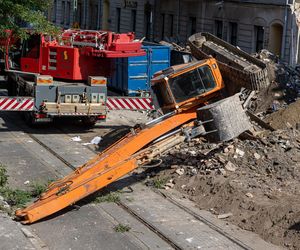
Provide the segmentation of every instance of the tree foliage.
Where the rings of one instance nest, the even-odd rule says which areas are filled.
[[[46,11],[50,8],[52,1],[48,0],[0,0],[0,33],[4,34],[6,30],[13,30],[16,36],[22,37],[26,37],[26,33],[23,27],[29,27],[33,29],[38,33],[42,32],[51,34],[56,33],[57,29],[53,24],[48,21],[45,15]]]

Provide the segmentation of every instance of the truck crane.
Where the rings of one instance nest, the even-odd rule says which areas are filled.
[[[106,103],[107,99],[107,78],[111,76],[113,69],[113,59],[145,55],[145,51],[141,47],[143,41],[135,39],[133,32],[119,34],[109,31],[79,30],[70,29],[62,31],[56,37],[45,34],[38,34],[33,31],[28,30],[28,39],[16,39],[12,31],[6,31],[6,36],[0,38],[0,46],[4,51],[5,72],[7,79],[8,96],[0,99],[0,111],[24,111],[30,123],[45,120],[49,121],[58,116],[67,116],[76,117],[88,124],[94,124],[98,119],[105,120],[107,111]]]
[[[171,67],[156,74],[151,83],[151,92],[156,109],[160,110],[161,116],[143,125],[136,126],[126,135],[114,144],[66,177],[50,184],[45,192],[33,203],[27,207],[16,211],[16,216],[23,224],[29,224],[51,215],[110,184],[138,167],[149,163],[176,145],[199,135],[211,135],[214,139],[229,140],[248,129],[250,125],[238,99],[236,95],[225,99],[223,95],[224,84],[216,59],[210,58],[208,59]]]

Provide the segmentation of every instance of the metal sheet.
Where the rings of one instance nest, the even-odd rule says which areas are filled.
[[[143,49],[148,53],[144,56],[132,57],[119,59],[115,59],[115,71],[111,79],[109,86],[116,90],[120,91],[128,95],[135,95],[141,91],[149,91],[150,82],[153,76],[156,72],[164,69],[170,67],[170,47],[162,45],[152,44],[146,44],[148,45],[143,45]]]

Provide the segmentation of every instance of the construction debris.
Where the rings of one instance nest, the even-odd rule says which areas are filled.
[[[197,203],[199,207],[210,211],[221,219],[226,219],[244,229],[259,233],[263,239],[290,249],[299,249],[300,243],[299,227],[300,215],[300,191],[299,187],[300,174],[300,67],[292,67],[282,62],[273,54],[266,50],[262,51],[254,56],[266,64],[268,69],[268,77],[272,80],[267,88],[254,91],[249,91],[242,88],[240,94],[240,98],[254,127],[237,138],[216,144],[209,141],[208,137],[195,138],[174,148],[164,157],[160,170],[154,178],[170,178],[175,185],[171,187],[176,189]]]
[[[216,217],[219,219],[225,219],[232,216],[234,214],[230,213],[225,213],[227,214],[221,214]]]
[[[244,229],[256,232],[266,240],[278,245],[284,246],[287,242],[291,249],[297,249],[300,244],[300,237],[295,228],[300,220],[300,207],[299,203],[300,195],[299,185],[300,175],[300,131],[294,127],[283,130],[272,131],[268,130],[253,131],[257,139],[236,139],[223,143],[215,150],[207,154],[203,154],[207,149],[214,148],[214,144],[207,141],[203,138],[192,140],[181,145],[178,149],[174,149],[164,157],[162,167],[166,169],[160,172],[153,178],[171,178],[175,184],[173,188],[183,193],[198,204],[203,209],[213,209],[221,218],[225,218]],[[228,216],[226,211],[230,211],[235,216]],[[191,155],[192,150],[196,155]],[[167,166],[173,165],[172,169]]]

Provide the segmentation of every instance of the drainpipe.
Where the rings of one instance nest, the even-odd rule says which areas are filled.
[[[297,30],[297,36],[296,51],[295,60],[295,64],[298,64],[299,56],[299,46],[300,40],[299,27]]]
[[[285,10],[284,23],[283,34],[282,38],[281,55],[281,59],[284,59],[285,53],[285,46],[286,40],[287,28],[288,22],[287,24],[288,18],[288,14],[289,0],[286,0]]]
[[[295,0],[293,0],[293,6],[294,16],[293,25],[294,31],[292,32],[295,32],[295,37],[293,42],[296,41],[296,44],[292,47],[296,49],[295,50],[293,56],[293,60],[292,62],[295,66],[298,62],[299,56],[299,48],[300,32],[300,25],[298,23],[297,14],[296,16],[295,9]]]

